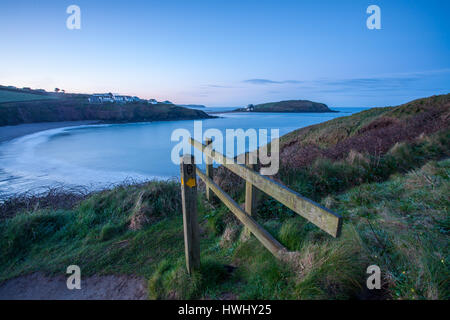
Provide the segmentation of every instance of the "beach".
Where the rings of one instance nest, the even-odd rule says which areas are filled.
[[[74,121],[54,122],[32,123],[26,124],[22,124],[11,126],[0,126],[0,143],[7,141],[12,140],[19,137],[38,132],[51,129],[55,129],[59,128],[92,124],[98,123],[98,121],[92,120],[85,121]]]

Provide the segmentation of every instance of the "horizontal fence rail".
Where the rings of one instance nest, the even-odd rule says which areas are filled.
[[[235,160],[228,157],[216,151],[212,150],[212,143],[205,145],[200,142],[190,138],[190,142],[193,146],[201,151],[208,157],[214,160],[245,180],[252,185],[281,203],[293,211],[306,219],[327,233],[334,237],[339,237],[341,232],[342,224],[342,217],[317,203],[278,183],[248,168],[247,166],[236,163]],[[224,192],[216,185],[214,186],[210,180],[208,186],[220,199],[220,195],[213,190]],[[204,178],[211,179],[202,173]],[[228,198],[233,200],[226,194],[228,202]]]
[[[251,216],[247,215],[233,199],[227,194],[212,180],[204,173],[199,169],[197,167],[197,173],[200,178],[205,182],[207,188],[210,188],[216,195],[232,212],[255,236],[272,254],[279,258],[282,258],[283,253],[287,252],[287,249],[283,246],[269,233],[254,220]]]

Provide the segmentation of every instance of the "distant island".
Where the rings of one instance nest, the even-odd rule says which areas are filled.
[[[312,113],[316,112],[318,113],[339,112],[329,109],[327,105],[322,103],[313,102],[308,100],[286,100],[288,101],[273,102],[255,105],[250,105],[246,108],[240,108],[233,111],[236,112],[272,112],[295,113]]]
[[[55,89],[55,93],[42,90],[33,90],[29,88],[20,89],[11,87],[0,86],[0,126],[13,125],[25,123],[53,122],[76,121],[93,120],[104,123],[148,122],[153,121],[178,120],[186,120],[214,118],[203,111],[174,105],[170,101],[158,102],[154,99],[146,100],[133,97],[108,94],[98,94],[94,95],[65,93]]]

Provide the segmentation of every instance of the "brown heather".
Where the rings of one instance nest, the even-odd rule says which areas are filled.
[[[282,139],[280,150],[280,159],[282,167],[291,168],[300,168],[310,165],[318,158],[325,158],[333,160],[345,159],[351,151],[371,155],[383,155],[398,142],[412,142],[422,136],[449,129],[450,109],[450,93],[448,95],[417,100],[395,108],[385,108],[384,112],[380,112],[374,115],[369,113],[369,119],[359,119],[364,125],[354,132],[350,130],[344,130],[347,134],[343,134],[343,128],[335,126],[334,122],[341,124],[346,118],[332,120],[326,123],[295,131]],[[337,130],[327,130],[319,135],[313,134],[325,125]]]

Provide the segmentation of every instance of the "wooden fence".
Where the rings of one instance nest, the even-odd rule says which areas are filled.
[[[282,259],[287,249],[251,217],[256,207],[255,198],[255,191],[258,189],[270,196],[301,216],[305,218],[333,237],[339,237],[342,225],[342,218],[328,209],[284,186],[254,171],[253,166],[249,164],[248,157],[246,157],[246,165],[238,164],[232,159],[212,149],[212,142],[209,138],[204,144],[191,138],[190,143],[206,155],[206,172],[202,172],[195,164],[195,158],[190,155],[183,155],[180,166],[181,174],[182,202],[186,261],[187,268],[189,273],[194,269],[198,269],[200,265],[199,230],[197,215],[197,175],[203,180],[206,186],[206,198],[211,201],[213,192],[244,225],[247,231],[252,233],[276,258]],[[213,181],[213,161],[222,165],[246,181],[245,206],[245,211],[226,193]]]

